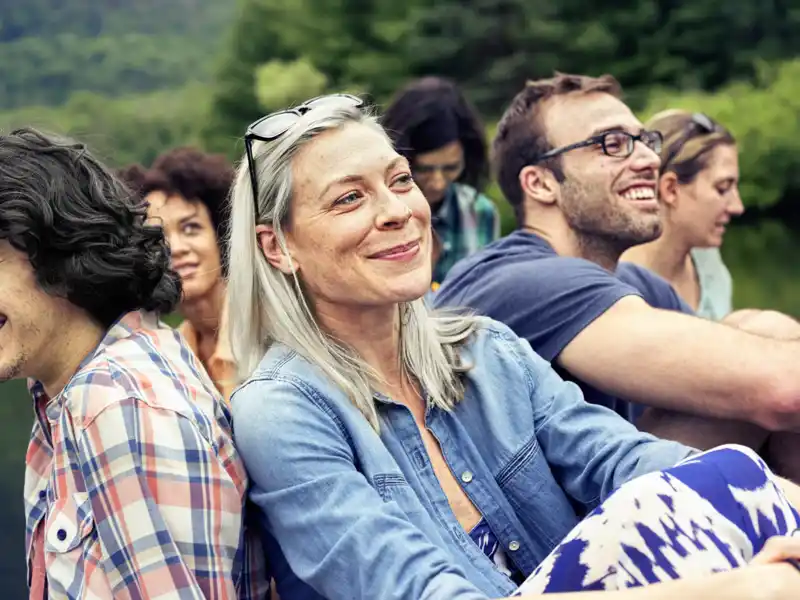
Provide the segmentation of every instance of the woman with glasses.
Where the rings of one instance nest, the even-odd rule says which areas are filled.
[[[229,301],[234,352],[245,382],[232,396],[235,440],[252,479],[250,497],[261,513],[260,527],[281,598],[480,600],[554,592],[610,590],[606,598],[745,597],[767,579],[777,594],[800,582],[792,566],[766,564],[800,554],[797,544],[778,536],[797,528],[798,516],[782,493],[780,482],[747,450],[729,446],[698,456],[684,446],[643,434],[611,411],[585,402],[577,386],[567,383],[508,328],[489,319],[430,312],[422,298],[431,283],[431,208],[413,179],[411,163],[394,150],[384,130],[355,97],[335,94],[268,116],[251,125],[245,137],[247,157],[239,169],[232,195]],[[685,576],[687,580],[636,591],[612,591]],[[770,537],[774,541],[746,568],[723,574],[754,559]],[[785,554],[770,553],[773,544]]]
[[[665,213],[663,234],[656,241],[630,249],[622,259],[639,264],[664,277],[698,315],[714,320],[721,320],[732,311],[732,280],[719,252],[727,226],[731,220],[745,211],[738,189],[739,173],[738,152],[735,140],[730,132],[704,114],[671,109],[655,115],[645,126],[662,132],[664,141],[661,153],[662,169],[659,184],[659,193]]]
[[[488,167],[484,128],[475,110],[452,82],[436,77],[426,77],[412,82],[397,93],[382,117],[382,124],[391,137],[398,151],[410,162],[415,180],[431,206],[437,258],[435,262],[433,277],[434,287],[443,280],[451,267],[459,260],[498,238],[500,234],[500,219],[496,208],[490,199],[481,193],[488,177]]]

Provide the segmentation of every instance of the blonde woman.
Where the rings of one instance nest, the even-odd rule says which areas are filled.
[[[731,220],[745,212],[738,188],[739,178],[738,150],[735,139],[729,131],[706,115],[678,110],[667,110],[656,115],[644,125],[650,130],[660,131],[664,138],[661,154],[662,168],[659,184],[659,196],[665,211],[663,234],[653,242],[631,248],[621,259],[640,264],[665,278],[697,315],[719,321],[732,312],[732,280],[719,252],[727,226]]]
[[[551,367],[503,325],[483,318],[430,314],[422,298],[431,283],[430,205],[414,181],[408,161],[395,151],[385,133],[356,97],[335,94],[268,116],[251,125],[245,138],[247,152],[233,189],[229,298],[234,355],[246,381],[232,396],[235,439],[252,479],[250,498],[261,512],[261,530],[282,598],[479,600],[565,591],[564,599],[596,597],[569,593],[595,590],[609,599],[701,598],[715,595],[728,598],[779,597],[800,584],[800,574],[782,559],[800,556],[800,542],[782,536],[797,528],[798,516],[787,498],[800,499],[799,489],[776,478],[750,450],[729,446],[697,456],[687,447],[643,434],[608,409],[586,403],[577,387],[561,380]]]

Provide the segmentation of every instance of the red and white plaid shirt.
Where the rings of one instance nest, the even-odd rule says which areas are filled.
[[[31,598],[108,599],[257,599],[269,597],[268,580],[255,530],[244,527],[248,479],[243,464],[232,443],[230,415],[210,379],[179,334],[148,314],[136,311],[125,316],[112,329],[59,395],[49,400],[40,384],[31,383],[36,418],[26,459],[25,498],[27,525],[26,540]]]

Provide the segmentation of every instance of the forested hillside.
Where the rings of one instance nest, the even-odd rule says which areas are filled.
[[[66,102],[74,91],[90,91],[113,97],[179,86],[188,81],[204,81],[210,78],[213,63],[225,30],[235,10],[235,1],[221,0],[0,0],[0,109],[42,105],[57,105]]]

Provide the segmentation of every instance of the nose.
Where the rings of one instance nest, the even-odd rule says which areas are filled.
[[[189,250],[188,246],[180,233],[176,232],[167,235],[167,239],[171,255],[173,258],[185,255]]]
[[[448,182],[442,171],[438,169],[431,173],[430,178],[426,187],[432,192],[437,194],[441,194],[447,188]]]
[[[739,216],[745,212],[745,208],[742,201],[739,191],[738,186],[733,192],[731,201],[727,208],[728,213],[734,216]]]
[[[408,222],[412,216],[412,212],[407,203],[405,202],[389,189],[387,187],[382,193],[378,203],[379,207],[376,216],[376,227],[380,229],[402,229]]]
[[[637,141],[634,146],[633,152],[631,158],[631,168],[636,171],[641,172],[653,172],[657,175],[661,165],[661,160],[658,153],[641,141]]]

